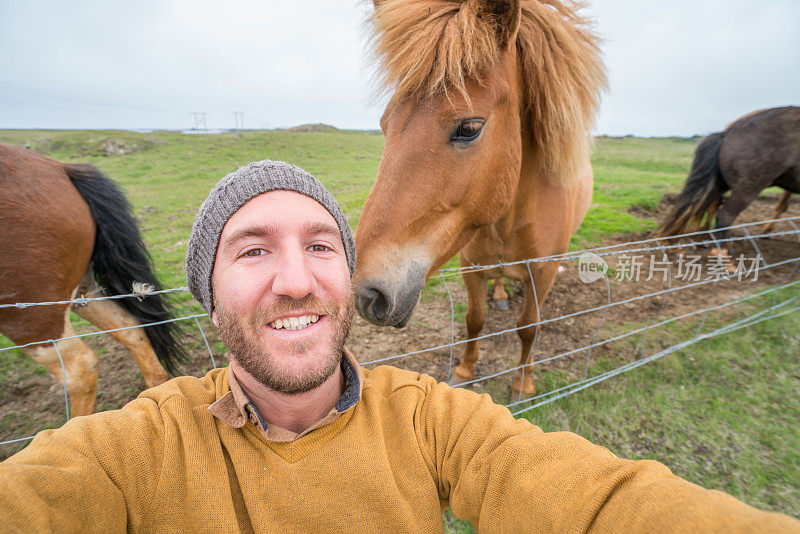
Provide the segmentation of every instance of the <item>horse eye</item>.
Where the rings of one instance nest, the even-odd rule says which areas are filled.
[[[470,119],[462,122],[456,129],[451,140],[459,142],[468,142],[477,138],[481,132],[484,125],[484,121],[475,119]]]

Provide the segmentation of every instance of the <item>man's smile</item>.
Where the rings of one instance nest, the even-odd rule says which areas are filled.
[[[267,324],[272,328],[278,330],[302,330],[316,323],[320,320],[321,316],[316,314],[306,314],[308,315],[296,316],[288,316],[281,318],[279,318]]]

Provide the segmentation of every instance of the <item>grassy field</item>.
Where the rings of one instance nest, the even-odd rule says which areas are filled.
[[[800,341],[800,314],[796,313],[702,343],[567,398],[524,415],[545,430],[572,430],[626,458],[655,458],[667,464],[678,475],[703,486],[724,490],[752,505],[800,517]],[[60,160],[93,164],[120,183],[131,201],[160,276],[167,288],[184,285],[183,257],[191,223],[203,198],[221,176],[250,161],[273,157],[295,163],[316,175],[336,195],[354,229],[376,171],[383,143],[380,133],[335,131],[320,132],[254,131],[241,134],[185,135],[170,132],[140,133],[109,131],[0,131],[0,141],[27,147]],[[593,159],[596,181],[593,204],[571,247],[578,249],[598,243],[615,234],[644,231],[656,225],[647,215],[666,192],[676,192],[686,177],[697,139],[602,138],[598,138]],[[40,373],[45,371],[20,355],[4,355],[0,360],[0,385],[23,372]],[[110,140],[133,150],[125,155],[103,156],[103,145]],[[470,531],[470,526],[446,516],[447,529],[455,532]],[[186,294],[181,302],[182,312],[200,310]],[[6,418],[18,415],[0,413],[0,426]],[[680,340],[681,327],[670,330]]]

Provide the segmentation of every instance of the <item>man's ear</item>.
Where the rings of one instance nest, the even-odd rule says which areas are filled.
[[[213,324],[217,327],[219,327],[217,315],[216,310],[212,310],[211,315],[211,319]]]

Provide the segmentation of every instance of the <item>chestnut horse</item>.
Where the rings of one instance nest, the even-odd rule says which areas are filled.
[[[590,205],[593,179],[589,158],[590,135],[605,77],[595,36],[572,2],[528,0],[377,0],[372,18],[373,42],[384,87],[392,95],[380,123],[386,139],[378,174],[363,209],[356,235],[358,255],[354,280],[357,307],[362,316],[374,324],[402,327],[409,321],[427,278],[459,251],[461,266],[498,264],[563,253]],[[558,262],[532,262],[532,281],[526,263],[462,273],[468,293],[467,336],[474,339],[484,326],[487,280],[504,276],[525,282],[525,295],[518,333],[522,343],[519,375],[513,383],[513,391],[531,394],[535,391],[528,362],[535,332],[540,309],[556,277]],[[474,366],[479,355],[477,342],[469,341],[453,379],[458,383],[475,378]]]
[[[726,240],[726,228],[732,225],[738,215],[767,187],[776,186],[783,188],[785,192],[776,207],[773,218],[777,218],[786,210],[791,193],[800,193],[800,107],[787,106],[752,112],[729,124],[724,131],[713,133],[701,139],[696,148],[691,170],[683,189],[670,212],[654,234],[661,236],[670,236],[690,232],[698,228],[708,229],[716,214],[714,237],[718,240]],[[733,270],[727,248],[723,246],[712,250],[710,254],[719,255],[727,260],[729,270]],[[768,232],[773,226],[768,222],[763,231]],[[730,190],[730,195],[723,200],[723,195]]]
[[[30,151],[0,143],[0,260],[0,304],[70,300],[77,296],[93,297],[131,293],[134,281],[160,288],[127,201],[113,182],[92,167],[63,164]],[[161,295],[151,295],[140,299],[99,300],[72,307],[66,304],[41,306],[0,308],[0,332],[19,345],[77,335],[69,322],[70,309],[104,331],[172,318]],[[46,367],[53,377],[67,387],[71,415],[85,415],[95,411],[98,356],[79,338],[58,341],[56,349],[53,343],[31,345],[22,349],[32,358]],[[119,331],[111,335],[133,352],[148,387],[163,383],[169,376],[159,360],[170,370],[183,353],[175,337],[178,328],[172,322],[156,326]]]

